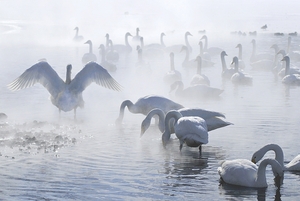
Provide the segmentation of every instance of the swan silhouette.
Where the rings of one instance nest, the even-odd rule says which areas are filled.
[[[227,79],[231,79],[232,75],[236,72],[234,68],[227,68],[226,62],[225,60],[225,56],[228,56],[226,52],[224,51],[221,52],[221,56],[222,72],[222,78]]]
[[[51,102],[59,109],[59,113],[62,111],[66,112],[74,110],[74,116],[76,119],[76,108],[85,106],[83,100],[82,93],[93,81],[97,84],[112,90],[121,91],[121,85],[115,80],[112,77],[104,68],[95,62],[91,62],[87,63],[79,73],[75,76],[72,81],[71,76],[72,65],[67,65],[66,80],[65,82],[60,78],[56,72],[48,63],[44,61],[40,61],[29,68],[22,74],[12,82],[8,84],[8,88],[14,91],[27,88],[32,86],[37,83],[42,84],[48,91],[51,95]]]
[[[299,87],[300,83],[300,74],[291,74],[290,71],[290,58],[289,56],[285,56],[282,60],[283,61],[285,61],[286,65],[285,71],[285,75],[282,79],[282,83],[288,85],[298,85]]]
[[[96,56],[93,52],[93,48],[92,41],[90,40],[87,41],[83,44],[88,44],[89,46],[89,52],[84,54],[82,58],[82,63],[85,64],[91,61],[95,61],[95,62],[97,61],[97,57]]]
[[[73,29],[76,30],[76,33],[73,39],[73,41],[80,42],[84,39],[83,36],[79,35],[78,36],[79,29],[80,28],[76,27]]]

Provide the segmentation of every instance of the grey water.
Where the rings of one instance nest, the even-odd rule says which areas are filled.
[[[73,112],[59,114],[58,110],[50,101],[49,94],[42,85],[38,84],[30,88],[14,92],[8,90],[7,85],[40,59],[46,59],[64,80],[67,63],[73,65],[73,77],[82,67],[81,58],[88,50],[88,46],[82,43],[91,38],[94,45],[93,49],[100,63],[99,45],[105,43],[105,33],[111,33],[111,38],[116,38],[116,43],[123,43],[126,31],[135,36],[135,27],[139,27],[146,43],[158,42],[160,32],[166,32],[165,43],[172,44],[184,43],[184,31],[190,31],[193,36],[189,38],[193,51],[189,58],[195,58],[199,52],[198,42],[202,36],[196,26],[165,30],[160,26],[155,31],[144,24],[121,27],[114,25],[107,25],[93,32],[90,26],[82,26],[81,30],[86,40],[78,44],[72,41],[75,25],[71,23],[63,26],[60,22],[44,23],[30,19],[8,20],[0,22],[0,62],[1,66],[0,93],[0,112],[6,113],[8,118],[0,123],[0,200],[7,200],[209,200],[296,200],[299,196],[300,173],[285,172],[284,183],[278,190],[274,185],[271,168],[267,168],[268,189],[244,188],[220,184],[217,169],[221,161],[228,159],[245,158],[250,160],[252,153],[267,143],[277,143],[283,148],[286,163],[299,154],[299,107],[300,87],[285,87],[279,78],[271,72],[252,70],[249,61],[252,48],[251,39],[256,38],[258,51],[274,54],[270,46],[277,43],[282,49],[287,47],[287,33],[297,31],[286,22],[294,22],[298,17],[297,13],[291,13],[280,20],[278,16],[258,16],[251,28],[247,29],[238,21],[247,36],[242,36],[229,33],[240,29],[233,29],[207,31],[210,46],[221,46],[227,53],[226,62],[228,67],[233,57],[238,55],[237,44],[242,43],[244,52],[243,57],[247,67],[243,70],[253,77],[253,85],[236,86],[229,81],[222,81],[220,56],[211,58],[216,64],[212,67],[203,68],[201,72],[209,76],[211,86],[225,90],[218,99],[200,99],[195,100],[179,99],[169,92],[169,87],[163,81],[163,77],[170,67],[169,55],[165,54],[161,61],[148,60],[152,73],[140,74],[136,70],[137,54],[135,47],[129,56],[121,56],[117,64],[118,70],[110,74],[124,87],[121,92],[112,91],[92,83],[84,92],[85,108],[77,110],[77,121],[73,117]],[[118,118],[120,103],[128,99],[134,102],[139,98],[151,94],[162,95],[180,103],[186,107],[195,107],[222,112],[232,125],[209,132],[209,143],[203,146],[203,154],[207,161],[198,160],[198,149],[184,146],[180,153],[178,140],[174,137],[171,143],[165,150],[162,145],[160,132],[154,125],[140,138],[140,126],[144,116],[140,114],[132,114],[126,108],[122,126],[116,126],[114,121]],[[182,73],[185,87],[189,85],[192,76],[196,73],[196,69],[184,70],[181,66],[185,53],[177,53],[175,57],[175,68]],[[274,25],[265,31],[261,30],[264,20]],[[297,50],[300,41],[298,37],[292,37],[293,47]],[[285,36],[273,36],[276,31],[284,32]],[[258,31],[257,36],[249,36],[248,31]],[[121,13],[133,21],[135,15],[129,15]],[[129,37],[129,41],[133,47],[134,42]],[[268,157],[275,157],[271,152]]]

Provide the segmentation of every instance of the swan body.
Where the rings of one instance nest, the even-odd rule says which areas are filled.
[[[132,48],[129,43],[128,41],[128,37],[131,36],[132,36],[128,31],[125,35],[125,45],[123,44],[115,44],[113,45],[113,49],[117,51],[120,54],[127,54],[131,52],[132,52]]]
[[[232,125],[232,123],[224,121],[224,120],[220,118],[225,118],[225,115],[219,112],[210,111],[198,108],[184,108],[177,110],[177,111],[181,113],[182,116],[197,116],[203,118],[206,122],[207,126],[207,130],[210,131],[223,127],[230,125]],[[141,127],[141,137],[145,132],[148,128],[149,128],[151,123],[151,119],[156,115],[157,115],[159,119],[158,123],[158,127],[161,132],[163,133],[165,129],[165,123],[164,125],[165,119],[165,114],[161,109],[155,108],[149,112],[145,118],[142,122]],[[172,133],[175,131],[171,131]]]
[[[201,75],[202,64],[202,60],[201,56],[197,56],[196,60],[195,60],[197,63],[197,72],[193,77],[191,83],[191,85],[200,84],[204,84],[210,86],[210,81],[208,77],[206,75],[202,74]]]
[[[267,165],[271,165],[275,175],[276,181],[279,180],[281,186],[283,179],[283,171],[281,166],[276,160],[272,159],[265,159],[261,162],[259,166],[256,165],[249,160],[245,159],[236,159],[234,160],[226,160],[221,163],[221,167],[218,167],[218,172],[221,178],[221,180],[228,184],[240,186],[256,188],[264,188],[268,187],[266,177],[266,173],[265,173]]]
[[[222,51],[220,55],[221,55],[222,72],[222,78],[227,79],[231,79],[232,75],[236,72],[234,68],[227,68],[227,66],[225,60],[225,56],[228,56],[226,52],[224,51]]]
[[[180,72],[175,69],[174,60],[174,54],[172,51],[170,54],[170,71],[169,71],[165,74],[163,79],[166,84],[170,85],[177,81],[181,81],[182,80],[182,76]]]
[[[90,40],[87,41],[83,44],[88,44],[89,46],[89,52],[84,54],[82,58],[82,63],[85,64],[91,61],[97,62],[95,61],[97,61],[97,57],[96,56],[93,52],[93,50],[92,41]]]
[[[300,74],[290,74],[290,60],[289,56],[285,56],[282,60],[283,61],[285,61],[286,65],[285,71],[285,75],[282,80],[282,84],[283,83],[287,85],[300,85]]]
[[[11,83],[8,86],[8,88],[14,91],[30,87],[37,83],[42,84],[48,91],[51,95],[51,102],[61,111],[67,112],[73,110],[76,117],[76,108],[84,106],[84,102],[82,97],[82,93],[93,81],[97,84],[112,90],[120,91],[121,87],[111,76],[104,68],[95,62],[91,62],[87,63],[79,73],[71,81],[71,73],[72,65],[67,65],[66,81],[64,82],[47,62],[42,61],[35,64],[27,70]]]
[[[182,149],[184,142],[187,146],[192,147],[199,147],[199,152],[201,157],[202,153],[201,149],[202,145],[203,144],[207,144],[208,142],[208,135],[207,126],[205,121],[203,118],[195,116],[187,116],[183,117],[181,113],[177,111],[173,110],[167,113],[165,120],[165,130],[163,134],[162,135],[162,139],[163,145],[165,148],[170,138],[171,130],[170,125],[170,121],[173,117],[175,119],[174,128],[175,134],[179,140],[180,142],[180,150]]]
[[[73,41],[78,42],[84,41],[82,40],[85,38],[82,38],[84,37],[78,34],[79,30],[79,29],[80,28],[76,27],[73,29],[76,30],[76,33],[73,39]]]
[[[176,53],[180,53],[181,50],[183,45],[187,46],[187,47],[190,53],[192,50],[192,49],[188,41],[188,36],[192,36],[193,35],[189,32],[186,32],[185,35],[185,44],[175,45],[165,47],[165,51],[171,53],[171,52]]]
[[[153,109],[157,108],[161,109],[164,113],[166,113],[170,110],[177,110],[182,108],[184,107],[180,104],[175,102],[167,98],[161,96],[151,95],[147,95],[149,96],[142,97],[137,100],[134,104],[129,100],[127,100],[123,101],[120,107],[119,117],[117,118],[116,123],[119,124],[122,122],[124,115],[124,110],[126,106],[130,112],[136,114],[142,114],[146,115]]]
[[[262,159],[265,154],[269,151],[274,151],[275,153],[275,160],[279,162],[283,168],[284,171],[300,171],[300,154],[296,156],[293,160],[288,163],[289,164],[284,165],[284,155],[282,149],[279,145],[275,144],[267,144],[255,152],[252,156],[252,157],[251,161],[255,163],[256,163]]]
[[[204,52],[206,52],[210,55],[213,56],[220,55],[220,54],[223,50],[222,48],[216,47],[212,47],[208,48],[208,39],[206,35],[203,35],[201,39],[199,40],[203,40],[205,41],[204,44]]]
[[[235,73],[232,75],[231,80],[234,84],[252,84],[252,77],[239,71],[239,67],[238,58],[236,57],[234,57],[232,63],[236,64],[235,65]]]
[[[205,85],[201,84],[199,84],[191,86],[184,88],[183,83],[182,81],[176,81],[171,85],[171,89],[170,92],[176,90],[175,92],[175,96],[179,98],[183,98],[188,99],[192,98],[193,99],[201,99],[205,98],[218,97],[223,91],[223,90]]]
[[[101,55],[101,64],[100,62],[101,66],[102,66],[106,69],[111,72],[115,72],[117,69],[116,65],[115,64],[110,62],[106,60],[106,52],[105,47],[102,43],[99,48],[100,50],[100,52],[99,52]]]

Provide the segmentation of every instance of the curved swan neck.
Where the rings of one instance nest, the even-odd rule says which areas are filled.
[[[188,40],[188,36],[192,34],[189,33],[186,33],[185,36],[185,42],[187,47],[189,47],[187,50],[188,53],[189,49],[190,47],[191,49],[191,47]]]
[[[168,112],[165,118],[165,130],[162,137],[163,142],[164,146],[165,146],[167,142],[170,138],[171,132],[171,119],[173,118],[175,119],[174,126],[177,123],[178,119],[182,117],[181,113],[177,112],[179,111],[173,110]]]
[[[163,39],[163,38],[165,35],[166,34],[162,33],[160,38],[160,42],[163,47],[166,47],[164,42]]]
[[[207,36],[205,35],[201,38],[204,39],[205,43],[204,41],[204,50],[207,51],[208,41]]]
[[[236,72],[238,72],[239,65],[238,58],[236,57],[234,57],[233,62],[235,65],[234,69],[235,69]]]
[[[267,145],[261,149],[262,151],[262,152],[266,153],[267,151],[272,150],[275,152],[275,159],[283,166],[284,161],[284,157],[283,152],[280,146],[276,144],[271,144]]]
[[[238,47],[239,49],[239,59],[242,60],[242,47],[239,43]]]
[[[175,71],[174,60],[174,55],[172,52],[170,55],[170,61],[171,71]]]
[[[92,42],[87,43],[89,44],[89,53],[93,53],[92,48]]]
[[[66,79],[65,83],[68,84],[72,83],[71,82],[71,75],[72,65],[68,64],[70,65],[67,65]]]
[[[127,105],[128,110],[131,111],[132,109],[133,104],[130,100],[126,100],[124,101],[123,101],[120,107],[119,119],[122,120],[124,116],[124,110]]]
[[[150,122],[154,115],[156,115],[160,118],[159,119],[158,125],[161,132],[164,132],[165,128],[165,121],[164,123],[165,117],[165,113],[160,109],[155,109],[151,110],[148,114],[146,118],[149,119]]]
[[[199,42],[200,52],[200,56],[203,56],[203,45],[202,41]]]
[[[128,40],[128,36],[132,36],[131,35],[130,33],[126,33],[125,36],[125,44],[126,46],[130,46]]]
[[[184,61],[189,61],[189,51],[187,47],[188,46],[184,46],[183,45],[182,50],[185,50],[186,53]]]
[[[285,55],[284,60],[286,62],[285,75],[288,75],[290,70],[290,59],[287,55],[286,57]]]
[[[76,29],[75,27],[76,32],[75,36],[78,37],[78,34],[79,30],[77,26]]]
[[[221,54],[221,59],[222,67],[223,71],[227,69],[227,66],[225,60],[225,54],[223,51]]]
[[[199,55],[197,58],[197,74],[201,75],[202,61],[202,59]]]
[[[262,184],[262,185],[267,183],[266,178],[266,166],[271,164],[273,172],[278,175],[274,175],[275,177],[280,176],[278,177],[283,177],[283,170],[281,166],[276,160],[272,159],[264,159],[260,164],[258,168],[256,181],[258,184]],[[282,183],[282,181],[279,182]],[[258,187],[260,187],[259,185]]]

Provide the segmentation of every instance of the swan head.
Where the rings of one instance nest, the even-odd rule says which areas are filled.
[[[147,118],[143,120],[141,124],[141,130],[140,137],[142,137],[145,132],[150,126],[150,122]]]
[[[195,60],[195,62],[203,63],[202,62],[202,57],[201,56],[197,56]]]
[[[187,50],[187,46],[183,45],[180,51],[180,52],[185,51]]]
[[[276,49],[274,50],[278,49],[278,45],[277,44],[274,44],[269,48]]]
[[[243,45],[239,44],[235,47],[237,48],[241,48],[242,46]]]
[[[187,36],[193,36],[191,33],[187,31],[185,34]]]
[[[283,57],[287,55],[286,54],[285,50],[282,49],[278,51],[277,54],[277,55],[281,54]]]
[[[71,72],[72,68],[72,66],[73,65],[69,64],[67,66],[67,71],[70,72]]]
[[[90,44],[91,45],[92,44],[91,40],[86,41],[84,44]]]
[[[251,42],[253,44],[257,43],[256,42],[255,39],[252,39]]]
[[[226,52],[224,51],[222,51],[221,54],[222,57],[227,56],[228,56]]]
[[[238,57],[235,56],[235,58],[234,56],[231,64],[235,64],[233,63],[238,64]]]
[[[166,36],[165,33],[164,34],[162,31],[161,36]]]
[[[128,36],[132,36],[128,31],[126,34],[126,38]]]
[[[109,34],[107,32],[105,36],[108,40],[109,38]]]
[[[79,29],[80,28],[76,27],[73,29],[78,31]]]
[[[205,35],[203,35],[200,40],[205,39],[207,39],[207,36]]]
[[[263,151],[259,150],[254,153],[253,154],[251,160],[254,164],[255,164],[262,159],[265,153]]]
[[[290,60],[289,56],[284,56],[282,60],[280,61],[284,61],[289,62]]]

